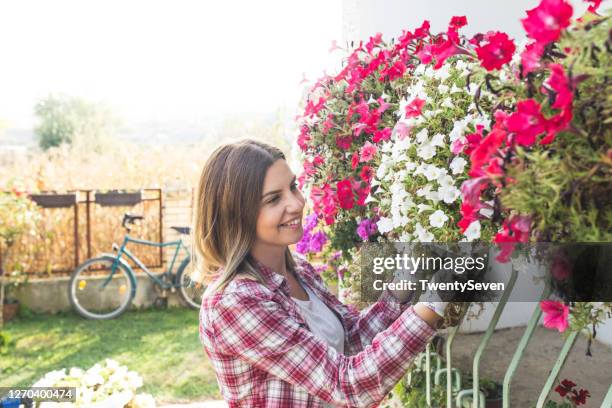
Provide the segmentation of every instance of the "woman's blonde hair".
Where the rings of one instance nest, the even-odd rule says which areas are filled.
[[[196,268],[193,279],[203,284],[209,284],[213,279],[218,277],[213,287],[207,287],[204,297],[223,289],[238,274],[249,276],[265,285],[265,281],[259,272],[249,252],[256,238],[256,225],[262,197],[264,180],[267,171],[274,162],[286,158],[281,150],[262,142],[250,139],[246,139],[218,147],[207,160],[202,171],[197,191],[193,241]],[[294,271],[295,263],[288,247],[284,257],[289,270]]]

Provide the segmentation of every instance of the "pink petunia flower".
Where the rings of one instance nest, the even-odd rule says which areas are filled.
[[[561,302],[546,300],[540,302],[540,306],[544,314],[544,327],[551,329],[556,329],[560,332],[564,332],[569,326],[569,307]]]
[[[369,142],[367,142],[361,147],[360,152],[360,162],[367,162],[373,159],[377,152],[377,147],[373,144]]]
[[[405,108],[406,119],[407,118],[416,117],[420,115],[421,115],[422,109],[425,104],[425,100],[418,98],[416,98],[410,102]]]
[[[533,42],[528,44],[525,49],[521,55],[522,73],[525,76],[531,72],[542,67],[541,60],[544,50],[545,44],[538,42]]]
[[[573,10],[572,6],[564,0],[542,0],[538,6],[533,9],[527,11],[527,17],[521,20],[522,24],[526,31],[529,37],[539,42],[546,43],[558,40],[562,30],[569,26]]]

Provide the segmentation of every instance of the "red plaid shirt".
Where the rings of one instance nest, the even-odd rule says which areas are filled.
[[[257,264],[269,287],[247,278],[237,278],[231,281],[223,292],[204,298],[200,312],[200,338],[214,368],[220,389],[229,407],[283,407],[322,407],[323,401],[341,407],[374,407],[381,402],[407,371],[415,355],[422,351],[436,331],[414,313],[409,304],[401,304],[388,292],[383,292],[378,301],[360,312],[354,306],[341,303],[327,288],[310,263],[300,256],[294,255],[300,279],[338,316],[345,330],[345,355],[341,355],[323,340],[313,335],[295,303],[291,299],[286,279],[262,264]]]

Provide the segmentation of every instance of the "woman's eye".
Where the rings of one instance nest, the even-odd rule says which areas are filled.
[[[276,196],[270,200],[269,199],[269,203],[273,203],[277,201],[278,201],[279,197],[280,196]]]

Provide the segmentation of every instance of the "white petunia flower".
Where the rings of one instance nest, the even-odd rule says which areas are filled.
[[[434,238],[433,234],[428,231],[424,228],[422,226],[418,221],[415,226],[415,230],[414,235],[419,242],[433,242]]]
[[[465,130],[465,126],[463,122],[461,121],[455,121],[453,125],[453,128],[449,135],[449,138],[451,143],[455,141],[457,139],[463,136],[464,130]]]
[[[444,84],[440,84],[437,89],[440,94],[443,94],[448,92],[449,91],[449,87],[448,86]]]
[[[418,197],[422,197],[426,196],[431,192],[432,188],[433,187],[429,184],[426,184],[424,187],[420,188],[416,191],[416,193]]]
[[[384,163],[381,163],[378,168],[376,174],[376,178],[381,179],[383,179],[385,176],[387,172],[387,169]]]
[[[419,204],[417,205],[418,211],[418,213],[420,213],[424,211],[432,209],[433,208],[429,205],[425,204]]]
[[[450,166],[449,166],[452,172],[452,174],[460,174],[464,172],[465,164],[466,166],[467,162],[464,158],[457,156],[451,161]]]
[[[454,180],[451,176],[447,174],[441,173],[437,178],[438,184],[443,187],[454,187]]]
[[[444,99],[441,105],[442,107],[451,108],[451,109],[455,107],[455,106],[453,103],[451,98],[449,97],[448,97]]]
[[[446,80],[450,75],[449,65],[443,65],[442,67],[437,70],[434,71],[433,77],[442,81]]]
[[[432,158],[436,155],[436,147],[431,144],[428,143],[423,145],[417,149],[417,155],[424,160],[428,160]]]
[[[441,198],[446,204],[450,204],[454,202],[459,198],[460,194],[460,190],[453,186],[442,186],[438,191],[438,193]]]
[[[481,226],[479,220],[476,220],[471,223],[465,231],[464,234],[465,235],[468,242],[470,242],[476,239],[479,239],[481,235]]]
[[[444,134],[438,133],[433,136],[430,143],[434,146],[438,146],[442,147],[445,146],[445,142],[444,140],[446,136]]]
[[[382,234],[389,232],[393,230],[393,220],[387,217],[382,217],[376,222],[378,231]]]
[[[463,92],[463,89],[460,88],[455,85],[457,84],[453,84],[453,85],[450,91],[451,94],[462,92]]]
[[[437,210],[429,216],[429,221],[431,226],[433,227],[437,227],[439,228],[443,226],[448,219],[448,216],[441,210]]]
[[[413,172],[416,168],[417,167],[416,163],[415,163],[411,161],[407,161],[405,164],[405,167],[408,172]]]
[[[427,141],[429,136],[428,133],[428,129],[426,128],[424,128],[416,134],[415,138],[417,142],[417,143],[422,144],[426,141]]]
[[[439,168],[432,164],[428,165],[427,166],[424,173],[422,174],[429,180],[427,181],[437,180],[443,173],[443,169]]]
[[[411,234],[404,232],[400,237],[400,242],[411,242]]]

